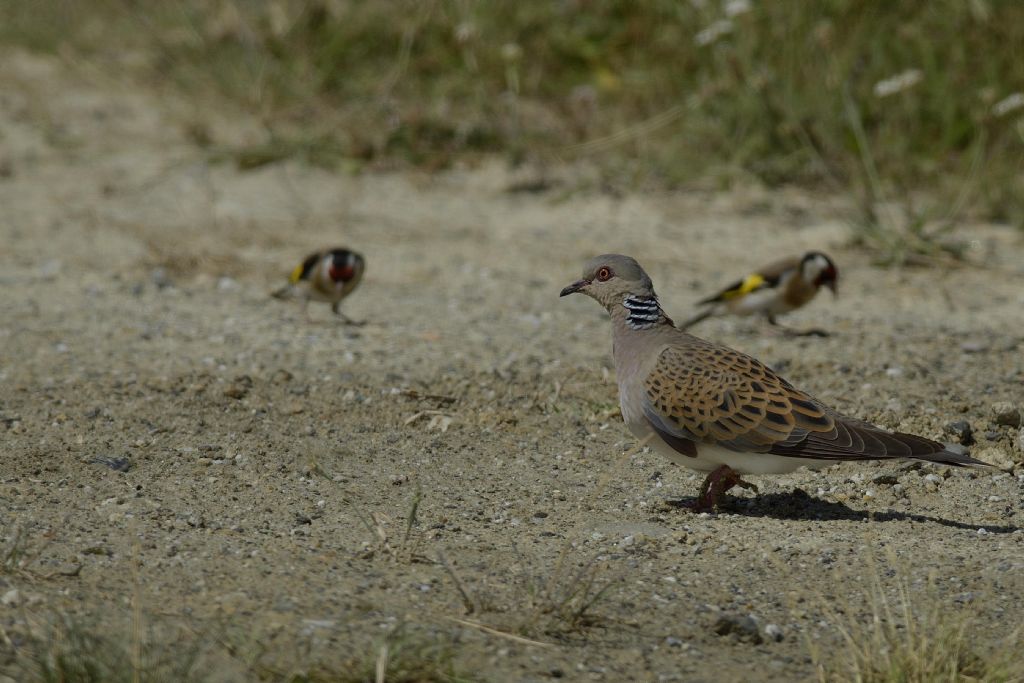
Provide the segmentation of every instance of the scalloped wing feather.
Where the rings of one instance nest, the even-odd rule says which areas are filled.
[[[672,346],[662,351],[655,367],[644,382],[647,418],[662,430],[700,442],[717,444],[736,451],[769,452],[775,444],[793,445],[800,442],[811,432],[831,432],[835,430],[834,420],[827,410],[810,397],[795,389],[755,359],[726,348],[701,343],[695,339],[693,344]]]
[[[975,460],[946,451],[943,445],[920,436],[887,432],[867,423],[840,415],[794,387],[758,361],[739,352],[692,337],[662,350],[654,368],[644,381],[644,413],[653,428],[661,434],[692,442],[718,445],[737,452],[766,453],[818,460],[858,460],[882,458],[917,458],[953,464],[978,464]]]

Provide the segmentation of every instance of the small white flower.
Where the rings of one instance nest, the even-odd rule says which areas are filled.
[[[894,76],[880,81],[875,84],[873,90],[876,97],[883,98],[900,92],[908,89],[919,83],[924,74],[918,69],[908,69]]]
[[[698,46],[705,46],[711,44],[716,41],[722,36],[732,32],[733,26],[731,21],[724,19],[715,22],[695,35],[695,41]]]
[[[993,114],[998,117],[1002,117],[1011,112],[1024,107],[1024,93],[1015,92],[993,105],[992,110]]]
[[[501,46],[501,55],[504,60],[509,62],[518,61],[522,55],[522,49],[518,44],[509,42]]]
[[[471,22],[465,21],[459,23],[455,28],[454,32],[456,41],[461,44],[468,43],[476,37],[477,31],[476,26]]]
[[[750,0],[728,0],[724,5],[724,12],[727,17],[734,17],[751,11],[752,7]]]

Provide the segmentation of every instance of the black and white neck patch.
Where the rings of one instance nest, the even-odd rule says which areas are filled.
[[[663,314],[656,297],[650,296],[640,296],[630,294],[623,299],[623,306],[628,310],[627,323],[632,329],[644,329],[654,326],[661,318]]]

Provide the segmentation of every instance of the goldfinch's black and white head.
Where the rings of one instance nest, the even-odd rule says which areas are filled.
[[[304,261],[293,270],[289,279],[291,284],[297,284],[302,281],[309,281],[317,277],[321,277],[333,283],[343,283],[358,282],[365,268],[364,258],[359,254],[350,250],[338,248],[323,252],[316,252],[306,257]]]
[[[832,291],[833,295],[837,294],[838,271],[833,261],[826,254],[816,251],[810,251],[803,256],[800,263],[801,277],[808,283],[817,288],[824,286]]]

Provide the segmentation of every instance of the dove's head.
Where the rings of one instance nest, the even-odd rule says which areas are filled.
[[[590,259],[583,268],[582,278],[561,290],[560,297],[578,292],[586,294],[609,309],[616,304],[621,304],[625,297],[630,295],[643,299],[656,298],[651,280],[636,260],[628,256],[613,254],[606,254]]]

